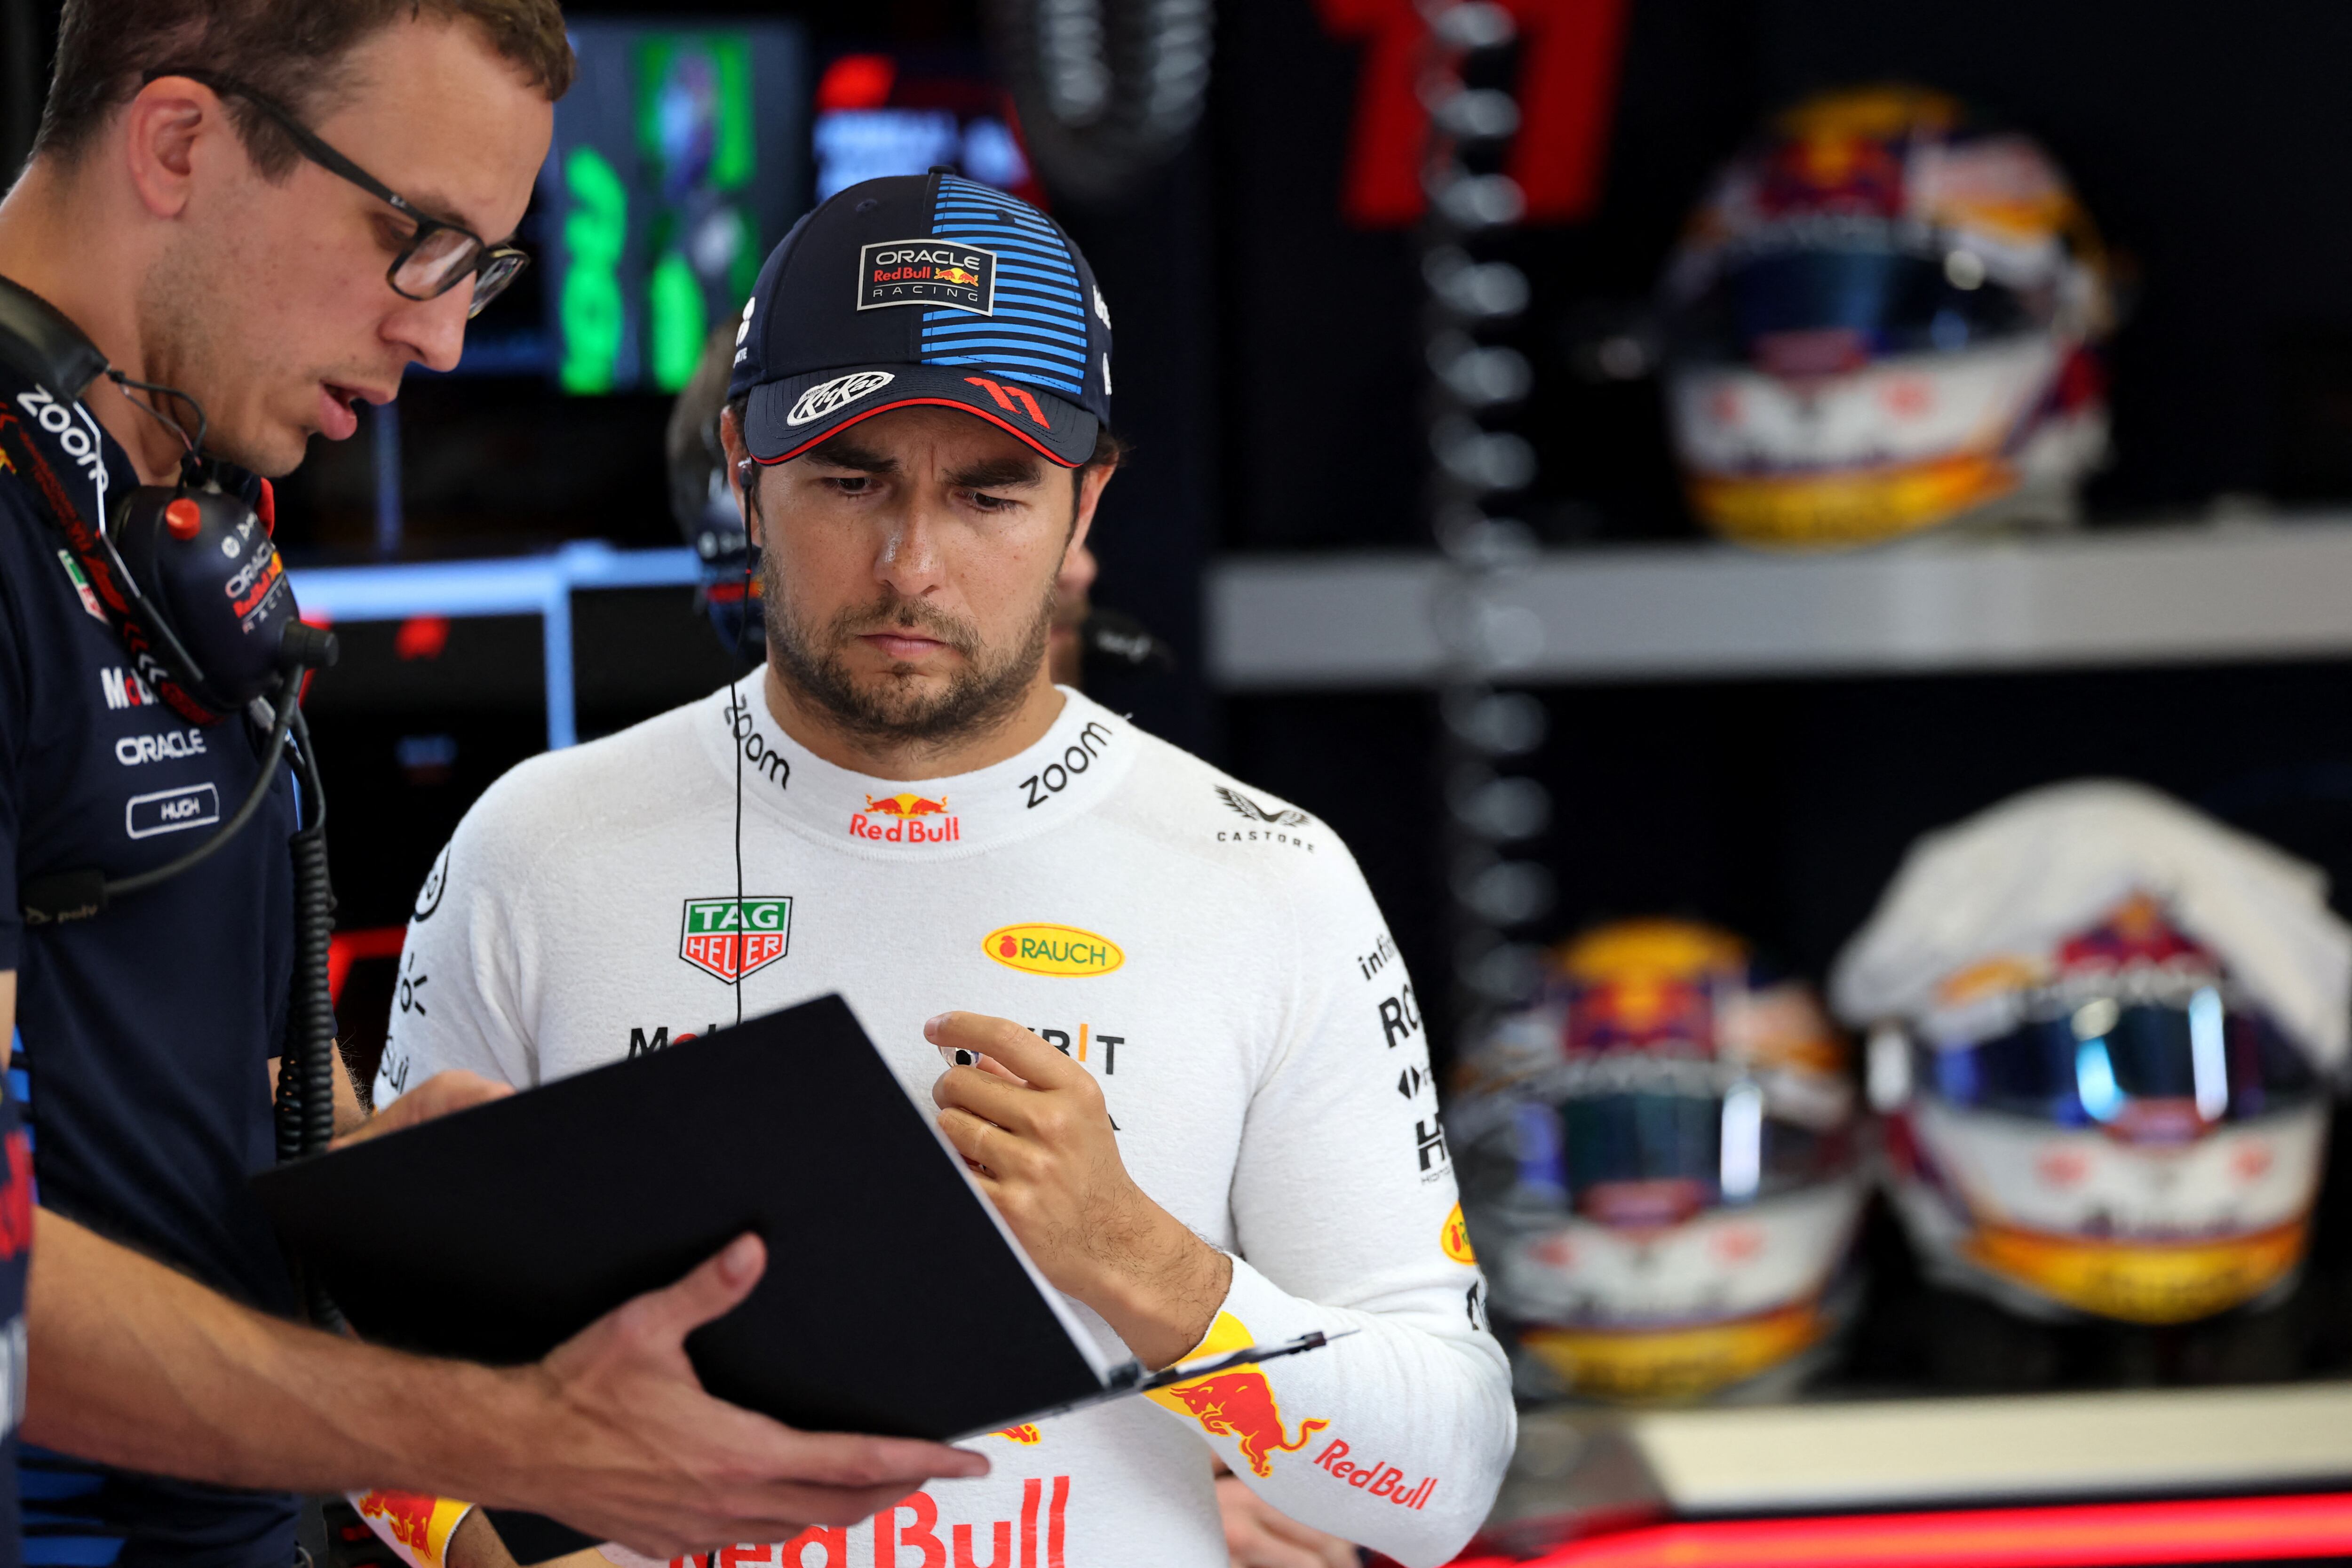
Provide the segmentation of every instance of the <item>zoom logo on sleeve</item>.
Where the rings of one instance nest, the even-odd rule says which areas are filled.
[[[133,796],[126,804],[126,835],[133,840],[215,824],[221,819],[217,787],[208,783]]]

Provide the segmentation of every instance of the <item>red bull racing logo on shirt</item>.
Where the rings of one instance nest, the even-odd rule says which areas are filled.
[[[788,949],[792,899],[772,897],[734,899],[730,898],[687,900],[684,905],[679,957],[723,982],[732,983],[784,957]]]
[[[933,799],[908,793],[877,798],[869,795],[864,811],[851,814],[849,836],[873,842],[917,844],[941,844],[960,840],[960,818],[950,814],[947,797]]]

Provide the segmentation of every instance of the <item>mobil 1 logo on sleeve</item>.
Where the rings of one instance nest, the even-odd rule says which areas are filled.
[[[781,959],[787,952],[792,904],[791,897],[753,897],[686,900],[684,906],[679,958],[723,982],[732,983]]]

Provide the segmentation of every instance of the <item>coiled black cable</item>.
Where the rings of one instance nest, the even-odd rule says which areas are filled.
[[[308,796],[300,829],[291,837],[295,910],[292,984],[275,1108],[278,1159],[284,1162],[325,1151],[334,1134],[334,1076],[338,1069],[337,1029],[330,978],[330,957],[335,904],[329,868],[325,834],[327,805],[307,724],[298,706],[292,719],[294,767]],[[311,1321],[322,1328],[339,1332],[344,1324],[341,1312],[318,1281],[304,1279],[303,1292]]]

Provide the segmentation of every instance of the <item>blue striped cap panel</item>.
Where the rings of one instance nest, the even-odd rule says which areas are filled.
[[[920,359],[926,364],[982,366],[1078,400],[1085,396],[1089,338],[1084,293],[1066,243],[1054,226],[989,186],[951,175],[939,178],[932,216],[934,236],[991,251],[997,258],[992,313],[984,317],[959,310],[928,310],[922,317]]]

